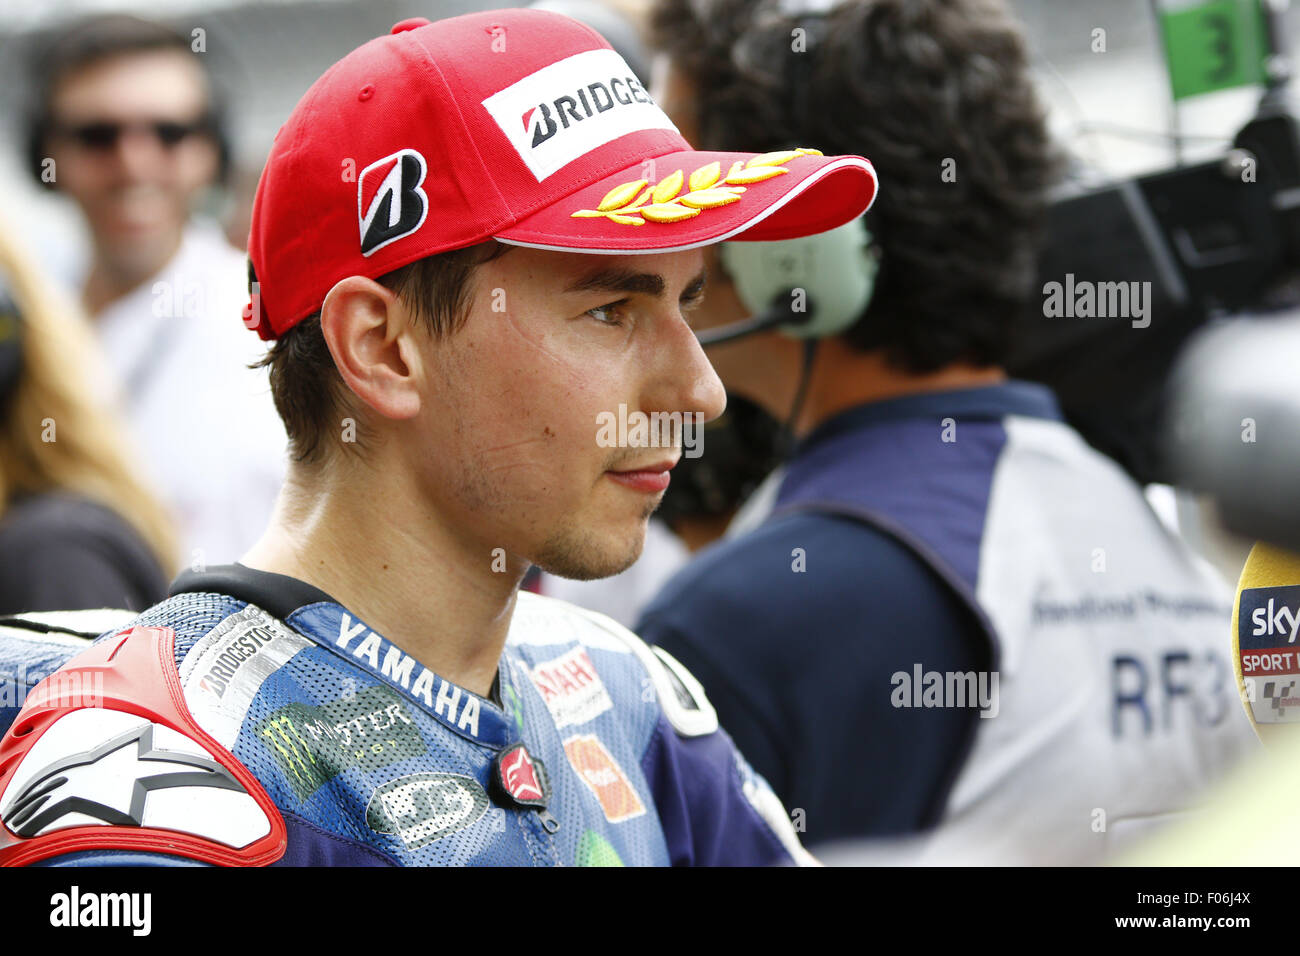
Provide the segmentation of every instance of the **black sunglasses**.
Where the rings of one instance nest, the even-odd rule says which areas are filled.
[[[56,126],[57,131],[87,150],[104,151],[114,148],[123,134],[129,130],[141,130],[151,133],[165,148],[173,148],[189,137],[209,132],[211,127],[209,119],[205,117],[189,123],[164,120],[135,123],[122,123],[110,121],[94,121],[86,123]]]

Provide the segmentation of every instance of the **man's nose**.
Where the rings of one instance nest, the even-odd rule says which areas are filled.
[[[660,401],[655,405],[669,411],[694,412],[701,413],[703,422],[710,421],[720,416],[726,407],[726,393],[723,385],[708,359],[694,332],[679,314],[671,324],[658,354],[659,380],[661,384]]]
[[[169,151],[152,131],[143,127],[129,127],[122,131],[113,149],[113,156],[120,170],[129,178],[134,180],[151,177],[166,167],[169,157]]]

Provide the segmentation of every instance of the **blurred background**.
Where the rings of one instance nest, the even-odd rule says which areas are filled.
[[[391,0],[252,3],[175,0],[107,3],[100,0],[55,0],[37,5],[6,0],[0,4],[0,110],[9,121],[23,100],[22,54],[29,34],[82,14],[120,10],[167,21],[178,27],[204,27],[212,65],[227,84],[233,101],[239,103],[231,130],[241,165],[258,166],[279,124],[323,68],[366,39],[383,34],[397,21],[414,15],[437,19],[500,4]],[[1078,5],[1041,0],[1012,0],[1036,55],[1040,92],[1052,111],[1053,128],[1097,179],[1161,169],[1174,160],[1169,89],[1160,38],[1150,5],[1132,0],[1093,0]],[[1209,156],[1229,142],[1254,109],[1259,89],[1242,88],[1191,99],[1181,108],[1181,124],[1188,161]],[[48,215],[58,204],[45,204],[18,172],[17,156],[4,154],[0,167],[18,187],[5,198]],[[1294,10],[1283,13],[1288,42],[1300,40],[1300,24]],[[1106,30],[1106,53],[1093,53],[1093,29]],[[638,0],[623,0],[612,5],[635,12]]]
[[[176,0],[108,3],[101,0],[65,0],[36,4],[0,1],[0,114],[6,120],[5,141],[16,144],[18,109],[24,101],[23,53],[33,33],[83,14],[121,10],[206,32],[208,55],[233,104],[231,131],[237,164],[244,170],[258,170],[277,127],[323,67],[368,38],[384,34],[396,21],[415,15],[435,19],[494,6],[490,3],[424,3],[393,0],[250,3]],[[1150,6],[1131,0],[1093,0],[1083,5],[1044,0],[1014,0],[1011,4],[1025,25],[1036,59],[1040,92],[1051,111],[1053,129],[1084,165],[1079,174],[1095,181],[1164,168],[1175,160],[1169,87],[1159,33]],[[1254,109],[1259,89],[1244,87],[1199,97],[1182,105],[1180,123],[1186,161],[1220,153]],[[27,221],[70,232],[76,228],[76,214],[48,196],[42,196],[21,170],[16,149],[0,150],[0,169],[7,183],[6,202]],[[1283,14],[1288,42],[1300,40],[1300,22],[1292,10]],[[1105,53],[1093,52],[1093,30],[1105,30]],[[622,0],[612,5],[635,13],[639,0]]]
[[[22,167],[21,117],[28,90],[24,57],[35,35],[81,15],[114,11],[158,19],[192,36],[201,29],[204,54],[226,101],[234,172],[230,188],[210,191],[203,201],[204,212],[221,223],[232,246],[244,248],[251,199],[264,157],[280,123],[323,67],[407,16],[446,17],[492,4],[398,0],[243,3],[220,0],[115,2],[72,0],[35,4],[3,0],[0,7],[0,170],[4,184],[3,213],[21,226],[23,242],[51,277],[68,286],[84,268],[88,240],[83,219],[73,205],[40,188]],[[1153,5],[1129,0],[1092,0],[1084,4],[1012,0],[1030,40],[1035,76],[1054,134],[1073,160],[1061,197],[1099,190],[1125,179],[1223,158],[1260,102],[1261,86],[1254,84],[1193,96],[1174,106],[1166,57]],[[1176,496],[1160,449],[1166,385],[1174,359],[1191,329],[1224,312],[1240,313],[1249,303],[1220,304],[1203,299],[1164,309],[1162,327],[1131,333],[1119,323],[1033,323],[1012,373],[1053,384],[1071,421],[1092,443],[1124,464],[1144,484],[1161,515],[1233,578],[1245,556],[1245,544],[1227,536],[1188,495]],[[1059,205],[1042,272],[1054,276],[1069,270],[1116,278],[1147,278],[1153,266],[1124,242],[1137,242],[1131,223],[1114,222],[1119,201],[1114,193],[1090,206]],[[1280,40],[1289,46],[1300,40],[1300,19],[1294,10],[1279,10]],[[641,0],[615,0],[610,6],[633,19],[641,13]],[[1132,276],[1114,275],[1116,258],[1133,266]],[[1280,94],[1294,108],[1295,89]]]
[[[454,2],[423,3],[394,0],[242,3],[220,0],[115,2],[67,0],[36,4],[0,1],[0,110],[7,144],[17,144],[16,122],[24,97],[23,55],[32,34],[83,14],[118,11],[166,21],[179,28],[205,30],[208,56],[232,103],[231,132],[237,165],[255,176],[277,128],[323,67],[368,38],[384,34],[397,21],[414,15],[437,19],[497,5],[490,3]],[[1090,182],[1166,168],[1176,157],[1169,86],[1160,37],[1150,5],[1132,0],[1093,0],[1083,5],[1044,0],[1013,0],[1012,5],[1024,24],[1035,56],[1040,92],[1051,112],[1052,129],[1082,164],[1077,176]],[[1179,109],[1184,159],[1189,162],[1219,154],[1254,110],[1259,88],[1243,87],[1190,99]],[[6,177],[6,202],[24,221],[67,234],[77,229],[75,213],[51,197],[43,196],[22,172],[17,149],[0,150],[0,172]],[[1300,19],[1292,9],[1283,13],[1287,41],[1300,40]],[[1093,52],[1093,30],[1105,30],[1105,53]],[[639,0],[622,0],[610,5],[635,13]]]
[[[1055,193],[1039,284],[1071,274],[1082,280],[1151,282],[1150,326],[1138,328],[1126,321],[1050,318],[1035,293],[1008,371],[1053,387],[1072,426],[1137,480],[1162,520],[1215,565],[1226,581],[1237,582],[1251,544],[1261,537],[1300,550],[1300,510],[1294,506],[1294,475],[1300,473],[1300,328],[1300,136],[1291,117],[1300,111],[1300,89],[1288,83],[1289,65],[1271,53],[1300,45],[1300,14],[1280,3],[1265,3],[1271,22],[1244,0],[1215,3],[1219,26],[1186,33],[1176,50],[1159,21],[1190,8],[1207,17],[1205,0],[1166,0],[1158,5],[1134,0],[1009,0],[1027,33],[1035,80],[1055,140],[1068,156],[1066,177]],[[34,42],[78,16],[113,11],[159,20],[195,40],[224,100],[232,171],[228,186],[206,191],[200,209],[239,251],[246,243],[251,201],[263,162],[280,123],[326,66],[406,17],[444,18],[498,4],[392,0],[244,3],[225,0],[0,2],[0,222],[9,224],[23,253],[62,287],[75,288],[93,251],[85,221],[73,204],[39,187],[24,162],[23,114],[31,95],[25,66]],[[710,437],[711,456],[678,471],[642,561],[619,584],[582,589],[551,579],[537,589],[634,622],[637,610],[699,546],[716,539],[774,461],[774,426],[735,402],[727,430]],[[643,0],[607,0],[607,10],[624,18],[621,38],[596,23],[634,68],[649,72],[633,26],[644,13]],[[178,551],[183,564],[239,555],[193,548],[190,535]],[[279,477],[258,473],[247,480],[267,492],[267,508]],[[230,305],[222,300],[219,318],[246,340]],[[166,572],[168,544],[160,533],[152,543]],[[545,0],[550,8],[575,14],[575,0]],[[212,418],[232,417],[222,406]]]

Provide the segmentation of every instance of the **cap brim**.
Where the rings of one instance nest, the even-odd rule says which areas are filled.
[[[860,156],[823,156],[813,151],[793,150],[764,154],[683,150],[655,157],[598,180],[531,214],[495,235],[499,241],[546,250],[614,254],[681,251],[728,239],[766,241],[794,238],[830,230],[865,213],[875,198],[877,182],[871,162]]]

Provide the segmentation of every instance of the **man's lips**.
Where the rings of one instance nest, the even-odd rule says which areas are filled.
[[[614,481],[634,490],[646,493],[656,493],[664,491],[668,487],[670,480],[669,472],[677,463],[677,459],[672,459],[634,469],[622,470],[609,470],[605,473]]]

